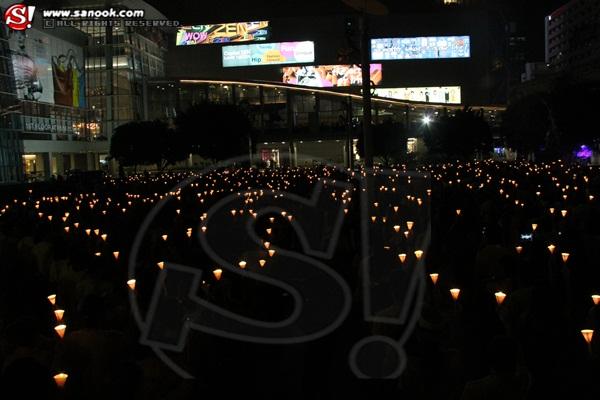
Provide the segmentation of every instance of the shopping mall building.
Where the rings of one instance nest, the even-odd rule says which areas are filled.
[[[3,28],[0,96],[2,111],[0,165],[0,181],[44,178],[74,169],[115,169],[114,163],[106,162],[113,128],[129,121],[158,119],[171,121],[188,107],[205,101],[244,105],[258,134],[257,156],[264,159],[289,159],[293,165],[304,165],[320,159],[342,164],[354,157],[362,116],[361,79],[357,47],[358,25],[352,14],[327,16],[278,18],[252,22],[223,23],[229,21],[188,21],[195,25],[176,28],[142,28],[110,26],[47,29],[39,18],[22,34]],[[424,121],[451,114],[466,106],[482,111],[492,127],[499,124],[506,96],[505,78],[497,66],[502,54],[502,43],[493,40],[499,26],[492,12],[471,7],[449,7],[426,13],[372,18],[369,25],[373,102],[372,119],[375,124],[390,120],[403,124],[409,136],[407,151],[421,151],[420,136]],[[158,10],[140,0],[121,2],[128,8],[146,10],[146,19],[167,20]],[[71,7],[95,7],[92,0],[73,0]]]

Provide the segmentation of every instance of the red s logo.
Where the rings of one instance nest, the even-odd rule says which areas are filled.
[[[14,30],[24,30],[31,27],[35,6],[27,6],[23,4],[16,4],[11,6],[5,11],[4,16],[4,21],[6,25],[10,28]]]

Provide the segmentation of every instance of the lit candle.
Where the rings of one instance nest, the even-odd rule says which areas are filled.
[[[460,209],[456,209],[456,215],[459,216],[461,215],[462,210]]]
[[[406,259],[407,255],[404,253],[400,253],[402,254],[398,254],[399,260],[400,258],[401,263],[404,263]]]
[[[127,284],[131,290],[135,290],[136,285],[136,281],[135,279],[131,279],[127,281]]]
[[[49,301],[52,305],[55,305],[56,303],[56,294],[52,294],[47,297]]]
[[[266,260],[262,259],[259,259],[259,264],[261,268],[264,267],[265,263],[266,265]]]
[[[55,317],[57,321],[57,322],[61,322],[63,318],[64,314],[64,310],[60,309],[56,309],[58,310],[54,310]]]
[[[158,262],[157,265],[162,271],[164,268],[165,263],[162,261],[160,262]]]
[[[415,252],[414,250],[415,257],[416,255],[417,260],[420,260],[423,254],[423,251],[421,250],[416,250]]]
[[[553,254],[556,247],[555,245],[551,244],[548,246],[547,247],[551,254]]]
[[[506,294],[501,291],[497,292],[495,294],[496,301],[498,305],[501,305],[504,301],[506,297]]]
[[[564,252],[560,254],[562,255],[561,256],[564,263],[566,263],[570,255],[569,253]]]
[[[275,255],[275,250],[271,249],[267,251],[269,252],[268,253],[270,257],[273,257],[274,253]]]
[[[247,261],[243,261],[243,260],[238,263],[240,267],[240,268],[245,269],[247,263],[245,262]]]
[[[58,335],[61,339],[64,337],[66,328],[66,325],[62,324],[55,326],[54,329]]]
[[[64,373],[61,373],[54,375],[54,377],[53,377],[56,384],[59,388],[63,388],[67,380],[68,376],[68,374]]]
[[[595,295],[590,296],[592,297],[592,300],[595,305],[599,305],[600,303],[600,295],[595,294]]]
[[[434,285],[436,284],[439,278],[439,274],[437,273],[432,273],[429,275],[431,280]]]
[[[531,225],[533,231],[535,231],[537,229],[538,225],[539,224],[533,223]]]
[[[459,297],[460,293],[460,289],[456,288],[452,288],[454,289],[450,289],[450,292],[452,297],[454,301],[457,301]]]
[[[222,269],[216,269],[212,271],[215,278],[218,282],[221,279],[222,275]]]
[[[116,261],[117,260],[119,259],[119,253],[120,255],[119,251],[115,251],[114,250],[113,255]]]
[[[521,246],[516,246],[515,248],[517,253],[520,254],[522,253],[523,247]]]
[[[394,225],[394,227],[393,228],[396,233],[398,233],[399,232],[401,227],[399,226],[401,225]]]
[[[584,339],[588,345],[591,343],[593,336],[594,331],[590,329],[585,329],[581,330],[582,335],[584,338]]]
[[[412,221],[407,221],[407,224],[406,222],[408,230],[410,231],[414,225],[414,222]]]

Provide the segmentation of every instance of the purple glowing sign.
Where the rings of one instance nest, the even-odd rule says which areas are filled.
[[[585,145],[581,145],[579,149],[576,154],[576,157],[580,159],[587,159],[592,157],[593,153],[593,152],[589,147]]]

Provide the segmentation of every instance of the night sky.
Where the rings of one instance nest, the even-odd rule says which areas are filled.
[[[352,9],[347,6],[340,0],[223,0],[216,1],[206,0],[182,0],[167,2],[163,0],[147,0],[170,19],[178,20],[184,24],[193,24],[236,21],[242,20],[296,16],[305,16],[344,13],[351,13]],[[502,13],[512,20],[518,20],[524,35],[528,37],[529,59],[534,60],[542,60],[544,52],[544,17],[569,0],[480,0],[480,2],[490,4],[498,13]],[[439,4],[438,0],[380,0],[387,5],[391,13],[417,12],[430,10],[432,4]],[[309,21],[306,29],[310,29]]]

